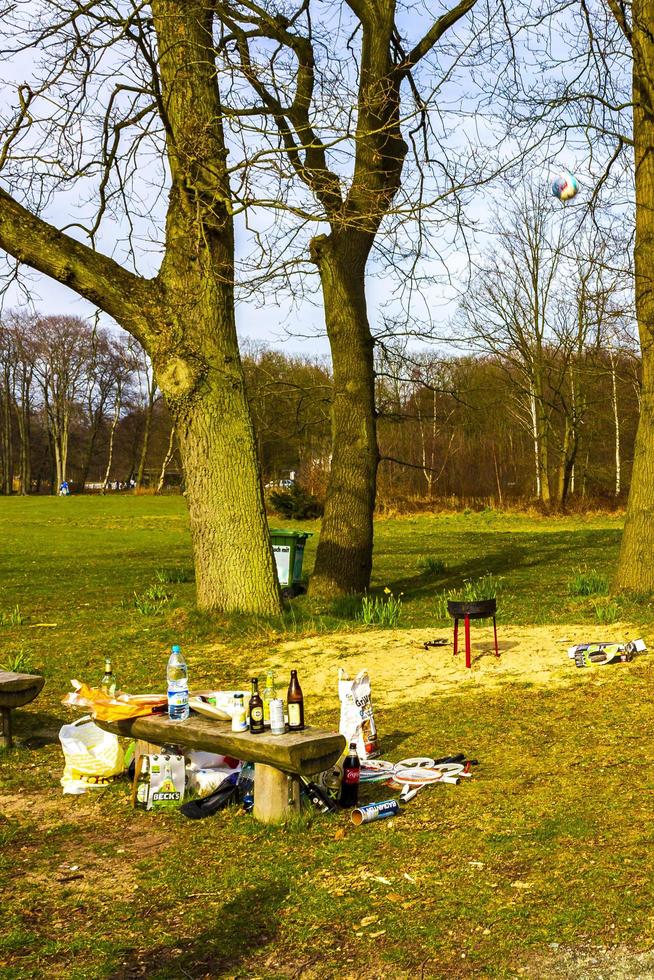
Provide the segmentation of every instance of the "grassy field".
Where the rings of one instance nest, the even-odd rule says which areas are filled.
[[[473,779],[459,787],[436,787],[417,796],[402,817],[356,830],[344,814],[331,818],[306,814],[291,828],[265,829],[234,808],[202,822],[132,811],[125,781],[94,797],[62,797],[58,728],[73,714],[59,703],[71,677],[98,681],[106,652],[113,655],[120,685],[129,690],[162,689],[168,645],[177,640],[188,653],[193,678],[239,685],[266,651],[291,639],[341,636],[365,630],[355,617],[361,602],[315,603],[303,597],[294,601],[282,624],[202,615],[194,611],[189,534],[182,499],[142,498],[3,499],[0,509],[0,663],[22,651],[46,674],[46,688],[36,703],[15,715],[17,747],[0,759],[0,977],[387,977],[654,977],[654,886],[650,860],[653,831],[651,668],[647,656],[619,666],[576,672],[559,687],[507,682],[493,689],[466,685],[416,700],[407,688],[405,703],[377,712],[385,758],[465,751],[481,761]],[[373,587],[403,594],[401,628],[436,626],[440,594],[489,573],[499,578],[500,626],[586,624],[593,636],[612,633],[598,619],[630,621],[648,635],[653,613],[647,597],[618,603],[601,594],[619,546],[620,521],[613,517],[542,519],[487,513],[378,521]],[[338,706],[325,699],[309,714],[312,723],[336,725]],[[599,573],[598,595],[574,595],[578,571]],[[149,591],[155,585],[169,596],[159,609]],[[316,537],[305,561],[310,571]]]

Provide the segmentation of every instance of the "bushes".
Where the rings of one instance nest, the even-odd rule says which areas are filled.
[[[294,485],[287,490],[271,491],[269,498],[269,503],[276,513],[287,519],[312,519],[320,517],[323,512],[323,506],[317,498],[295,483]]]

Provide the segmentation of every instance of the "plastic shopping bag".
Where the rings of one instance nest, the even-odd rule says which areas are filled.
[[[76,680],[71,680],[73,691],[67,694],[61,702],[66,705],[89,710],[94,718],[105,721],[117,721],[129,718],[148,715],[154,713],[164,713],[167,708],[167,695],[130,695],[120,691],[113,697],[105,693],[100,689],[91,687]]]
[[[189,792],[201,797],[207,796],[215,791],[229,775],[240,772],[242,762],[232,757],[195,750],[186,754],[186,785]]]
[[[64,755],[65,764],[61,782],[64,794],[79,795],[91,789],[103,789],[124,771],[124,752],[116,736],[102,730],[87,716],[73,723],[65,725],[60,729],[59,736]]]
[[[379,754],[377,732],[372,708],[370,679],[367,670],[361,670],[353,680],[349,679],[344,670],[339,668],[338,687],[341,705],[340,724],[340,733],[345,737],[347,746],[352,741],[357,741],[357,749],[360,759],[364,760]]]

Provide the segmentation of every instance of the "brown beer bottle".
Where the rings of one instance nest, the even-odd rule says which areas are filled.
[[[258,678],[251,678],[252,691],[248,709],[250,732],[253,734],[259,734],[264,732],[264,713],[263,702],[259,694],[258,687]]]
[[[290,731],[298,731],[304,729],[304,703],[302,690],[299,683],[296,670],[292,670],[287,695],[288,725]]]

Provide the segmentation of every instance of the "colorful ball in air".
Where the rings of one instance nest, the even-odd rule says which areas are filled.
[[[563,201],[569,200],[575,197],[579,189],[579,184],[575,177],[570,174],[561,174],[554,179],[552,183],[552,195]]]

